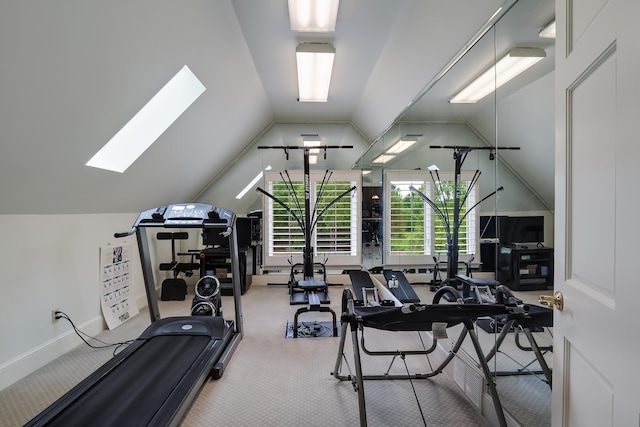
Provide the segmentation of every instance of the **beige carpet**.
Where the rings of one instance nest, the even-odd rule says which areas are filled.
[[[182,422],[182,426],[209,426],[213,425],[236,426],[344,426],[359,425],[357,396],[350,382],[336,380],[331,374],[335,363],[339,338],[285,339],[287,321],[291,322],[298,306],[291,306],[286,286],[253,285],[242,298],[245,335],[221,379],[207,381]],[[424,425],[420,413],[421,406],[428,426],[484,426],[489,425],[446,374],[427,380],[412,381],[420,402],[419,408],[408,380],[365,382],[369,426],[387,426],[391,425],[416,426]],[[83,344],[35,373],[0,392],[0,427],[21,426],[111,357],[113,350],[92,350]],[[136,338],[149,323],[148,312],[142,311],[138,316],[113,331],[107,331],[99,336],[104,341],[117,342]],[[386,344],[396,341],[398,346],[419,345],[416,333],[399,333],[376,331],[371,339]],[[160,310],[163,317],[189,314],[190,298],[183,302],[160,302]],[[550,425],[550,410],[533,407],[525,401],[524,408],[534,416],[522,425]],[[330,321],[329,313],[310,312],[300,316],[300,321]],[[331,286],[330,293],[334,310],[339,314],[342,286]],[[224,296],[223,307],[225,319],[234,319],[232,298]],[[423,302],[430,302],[431,296],[427,286],[415,286]],[[364,369],[385,367],[387,362],[364,359]],[[536,388],[536,393],[551,396],[544,388]],[[404,369],[403,365],[396,362],[393,369]],[[498,383],[499,394],[503,391],[500,377]],[[550,399],[543,396],[541,401],[550,403]],[[524,384],[520,376],[514,381]],[[510,405],[522,406],[517,400]],[[516,386],[511,393],[519,393]]]

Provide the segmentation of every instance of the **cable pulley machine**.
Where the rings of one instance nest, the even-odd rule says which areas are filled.
[[[328,307],[322,307],[321,304],[329,304],[330,300],[327,292],[326,271],[324,263],[314,262],[314,249],[311,244],[311,236],[319,220],[325,212],[339,200],[353,192],[357,186],[352,187],[341,194],[325,206],[322,210],[318,212],[318,203],[324,192],[331,175],[330,171],[326,170],[314,208],[311,210],[310,191],[310,171],[309,158],[310,150],[323,150],[325,160],[327,149],[344,149],[353,148],[353,146],[345,146],[322,145],[310,147],[290,146],[259,146],[258,149],[283,149],[288,160],[290,150],[302,149],[304,161],[303,179],[304,185],[304,196],[303,207],[300,203],[288,173],[284,171],[281,176],[294,200],[295,210],[277,197],[259,187],[256,190],[280,205],[293,217],[300,227],[304,236],[303,260],[302,267],[303,279],[296,282],[294,276],[299,264],[292,264],[289,286],[291,297],[290,304],[309,304],[309,307],[302,307],[295,313],[293,328],[293,336],[297,338],[297,320],[300,313],[311,311],[330,312],[333,316],[333,335],[337,336],[336,314]],[[322,274],[322,280],[317,279],[314,275],[317,267]]]
[[[445,225],[447,240],[447,277],[443,284],[448,284],[456,287],[456,276],[458,272],[459,248],[459,229],[466,216],[479,204],[503,190],[502,186],[488,195],[484,197],[470,208],[461,216],[461,206],[465,203],[470,190],[474,187],[478,180],[481,172],[477,169],[463,199],[461,196],[461,177],[462,167],[467,156],[471,151],[478,150],[482,150],[489,151],[489,159],[494,161],[497,150],[519,150],[521,147],[494,147],[484,146],[480,147],[460,146],[429,146],[433,149],[449,149],[453,150],[453,158],[455,162],[454,189],[454,203],[452,216],[452,221],[449,220],[449,214],[445,202],[442,209],[433,201],[413,186],[409,187],[410,191],[414,192],[426,202],[435,212],[438,215]],[[431,170],[430,173],[434,186],[438,187],[442,194],[442,186],[438,171]]]

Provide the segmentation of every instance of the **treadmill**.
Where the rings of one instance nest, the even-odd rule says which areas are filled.
[[[35,417],[25,426],[177,426],[204,382],[210,375],[216,379],[221,377],[228,362],[243,336],[240,282],[235,214],[225,209],[197,203],[183,203],[152,209],[141,213],[129,232],[114,234],[118,237],[136,234],[140,255],[151,323],[138,339]],[[146,228],[156,228],[182,228],[217,229],[229,238],[233,279],[233,295],[235,307],[235,321],[225,320],[221,315],[160,318]]]

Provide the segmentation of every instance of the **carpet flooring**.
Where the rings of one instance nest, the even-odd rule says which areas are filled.
[[[357,395],[349,381],[339,381],[331,375],[336,360],[339,338],[329,336],[310,339],[287,339],[287,326],[293,319],[297,307],[289,305],[288,287],[284,286],[253,285],[242,298],[244,335],[221,380],[207,380],[180,424],[185,427],[218,425],[229,426],[351,426],[359,424]],[[428,426],[490,426],[449,375],[442,374],[428,380],[369,381],[365,383],[369,426],[424,426],[423,415]],[[0,392],[0,427],[21,426],[113,356],[113,348],[97,350],[80,343],[77,348]],[[495,378],[504,408],[524,426],[550,426],[551,391],[538,375],[520,375]],[[517,348],[507,339],[490,365],[497,370],[529,368],[535,371],[536,363],[528,365],[532,355]],[[148,312],[144,308],[140,314],[114,330],[101,333],[99,338],[106,342],[115,343],[137,338],[149,323]],[[415,333],[403,333],[376,331],[370,340],[390,345],[420,342]],[[190,297],[185,301],[160,302],[161,317],[189,314]],[[300,315],[301,322],[326,324],[331,318],[329,313],[310,312]],[[342,286],[330,286],[331,308],[340,313]],[[414,286],[423,303],[429,303],[433,295],[427,286]],[[232,297],[223,297],[224,318],[234,319]],[[483,347],[487,352],[491,347],[494,335],[479,331]],[[375,362],[365,358],[363,362],[364,370],[375,366]],[[543,346],[551,334],[537,333]]]

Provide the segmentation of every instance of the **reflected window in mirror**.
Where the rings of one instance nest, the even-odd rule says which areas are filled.
[[[385,240],[390,243],[386,246],[386,258],[388,263],[399,265],[421,265],[430,264],[435,256],[447,253],[447,247],[453,234],[453,227],[455,188],[453,173],[442,172],[434,175],[426,170],[400,171],[386,171],[384,180],[386,197],[384,210]],[[476,203],[478,190],[474,187],[468,192],[474,174],[465,172],[461,175],[460,188],[460,200],[464,201],[460,207],[460,219],[458,239],[459,255],[472,255],[476,253],[476,215],[475,210],[470,210]],[[409,188],[414,188],[433,201],[434,206],[430,206],[414,191]]]

